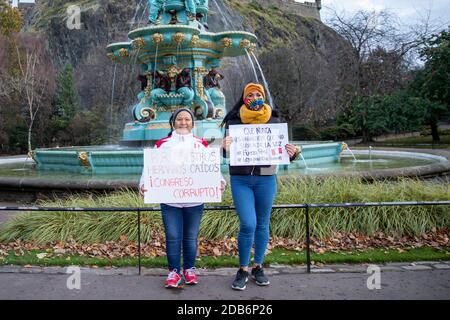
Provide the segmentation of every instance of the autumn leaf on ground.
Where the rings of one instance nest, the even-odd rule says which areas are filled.
[[[46,253],[40,253],[35,255],[38,257],[36,258],[41,259],[45,259],[43,258],[47,257],[48,254]]]

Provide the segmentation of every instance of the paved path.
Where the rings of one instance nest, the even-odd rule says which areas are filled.
[[[421,262],[413,264],[394,263],[381,266],[380,281],[381,289],[369,290],[367,286],[368,278],[374,275],[367,273],[367,265],[338,265],[315,268],[311,274],[305,273],[304,267],[275,266],[267,269],[272,284],[267,287],[260,287],[250,280],[245,291],[233,291],[230,286],[236,270],[228,268],[213,270],[200,270],[200,283],[196,286],[187,286],[183,289],[164,289],[165,269],[145,269],[142,276],[136,275],[136,268],[109,269],[96,269],[82,268],[80,275],[80,290],[67,288],[67,283],[72,274],[66,274],[66,268],[52,267],[42,268],[0,267],[0,299],[12,300],[33,299],[81,299],[94,300],[102,299],[188,300],[301,300],[380,299],[384,300],[401,299],[450,299],[450,262]]]

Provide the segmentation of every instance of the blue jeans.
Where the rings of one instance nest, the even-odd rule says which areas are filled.
[[[265,252],[269,239],[269,230],[271,211],[276,192],[277,186],[276,175],[268,176],[240,175],[231,175],[230,180],[233,200],[240,220],[240,230],[238,236],[238,245],[240,266],[248,266],[250,261],[250,254],[253,243],[255,247],[254,260],[254,264],[263,264]]]
[[[181,252],[183,249],[183,269],[185,270],[194,267],[197,251],[197,239],[199,228],[204,206],[203,204],[198,206],[192,207],[179,208],[171,206],[165,204],[161,204],[161,209],[166,238],[166,251],[169,270],[173,270],[176,269],[180,273],[181,259]]]

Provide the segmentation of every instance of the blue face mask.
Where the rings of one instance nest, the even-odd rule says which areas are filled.
[[[245,99],[244,102],[247,107],[248,108],[253,111],[258,111],[262,109],[264,105],[264,99],[262,98],[258,98],[256,99]]]

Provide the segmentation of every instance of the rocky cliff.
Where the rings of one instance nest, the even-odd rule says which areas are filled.
[[[334,114],[334,107],[339,101],[343,88],[353,80],[348,65],[351,49],[347,43],[331,29],[316,19],[303,17],[279,6],[261,7],[257,1],[249,2],[241,2],[237,0],[210,0],[209,31],[244,30],[254,32],[259,38],[259,47],[255,52],[260,62],[276,104],[291,123],[325,116],[331,118]],[[112,80],[115,72],[114,106],[112,110],[124,116],[121,121],[131,120],[127,108],[132,104],[139,89],[139,85],[135,79],[140,66],[115,66],[106,58],[105,49],[106,45],[112,42],[126,41],[128,32],[135,28],[144,26],[146,22],[147,0],[124,1],[120,0],[83,0],[77,1],[55,0],[41,0],[33,11],[28,22],[28,28],[46,33],[48,41],[48,49],[56,65],[60,66],[69,61],[75,68],[76,85],[84,107],[88,108],[94,104],[110,104],[112,96]],[[255,66],[256,74],[249,59],[245,57],[226,59],[222,65],[226,77],[222,82],[229,106],[237,99],[244,84],[249,81],[255,81],[256,76],[262,81],[262,76]],[[67,24],[68,16],[67,11],[68,5],[77,4],[81,9],[81,29],[68,29]]]

